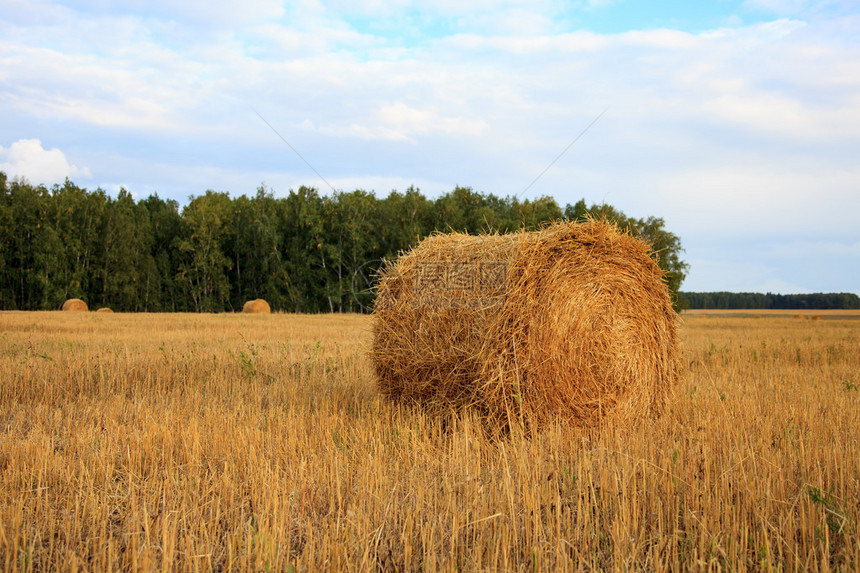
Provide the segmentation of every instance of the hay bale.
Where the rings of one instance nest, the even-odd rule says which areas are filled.
[[[243,307],[243,313],[264,314],[270,314],[271,310],[269,304],[265,300],[261,299],[258,299],[246,302]]]
[[[87,312],[88,308],[87,304],[83,300],[74,298],[66,300],[62,306],[62,311],[80,311]]]
[[[102,307],[96,310],[98,311],[95,312],[102,313],[112,313],[114,312],[111,308],[107,307]]]
[[[537,425],[558,418],[583,428],[611,419],[619,423],[663,410],[677,376],[677,320],[661,270],[650,255],[648,245],[603,222],[591,221],[582,224],[558,223],[536,232],[474,236],[454,233],[429,237],[382,271],[374,313],[372,359],[381,392],[388,398],[414,400],[435,408],[476,408],[494,425]]]

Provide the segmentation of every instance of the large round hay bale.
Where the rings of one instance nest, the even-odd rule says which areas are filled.
[[[87,303],[80,299],[74,298],[66,300],[62,306],[62,311],[81,311],[85,312],[88,311]]]
[[[112,313],[114,312],[111,308],[107,307],[102,307],[96,310],[98,311],[95,312],[102,313]]]
[[[246,302],[243,307],[243,313],[263,314],[267,314],[272,313],[269,304],[263,299],[257,299]]]
[[[390,398],[415,400],[436,407],[475,407],[495,425],[538,425],[558,418],[582,428],[608,420],[619,423],[662,411],[677,377],[677,321],[662,271],[650,255],[648,245],[605,222],[591,221],[581,224],[557,223],[535,232],[473,236],[455,233],[428,237],[381,272],[374,314],[372,359],[381,392]]]

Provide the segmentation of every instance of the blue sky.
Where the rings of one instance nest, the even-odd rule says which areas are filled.
[[[79,185],[114,192],[123,186],[140,199],[152,193],[181,201],[210,189],[250,195],[262,184],[281,196],[303,184],[331,191],[257,115],[258,111],[338,190],[367,189],[382,195],[414,185],[432,198],[462,184],[483,192],[531,198],[549,194],[563,204],[581,199],[612,204],[633,217],[661,216],[682,239],[691,268],[683,289],[781,292],[860,291],[860,8],[848,1],[766,0],[688,2],[513,0],[391,0],[211,1],[0,0],[0,171],[50,186],[69,178]],[[526,192],[527,185],[603,110],[603,117]]]

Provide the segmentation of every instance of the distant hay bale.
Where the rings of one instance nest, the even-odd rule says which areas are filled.
[[[75,298],[66,300],[62,306],[62,311],[80,311],[87,312],[88,308],[87,303],[80,299]]]
[[[98,311],[95,312],[104,313],[112,313],[114,312],[111,308],[107,307],[102,307],[96,310]]]
[[[381,271],[374,313],[372,359],[381,393],[392,399],[414,400],[435,408],[476,408],[493,425],[527,424],[532,427],[558,418],[583,428],[609,419],[619,423],[662,411],[677,379],[677,320],[662,272],[650,254],[648,245],[604,222],[591,221],[581,224],[557,223],[535,232],[473,236],[455,233],[429,237]]]
[[[804,319],[804,315],[802,314],[796,314],[792,317],[795,319]]]
[[[257,299],[246,302],[243,307],[243,313],[264,314],[270,314],[271,310],[269,304],[265,300],[261,299]]]
[[[822,320],[823,317],[820,315],[816,315],[811,317],[812,320]]]

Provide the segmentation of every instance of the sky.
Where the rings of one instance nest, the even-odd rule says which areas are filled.
[[[321,0],[228,2],[223,0],[0,0],[0,172],[50,187],[68,178],[79,186],[115,194],[122,187],[140,200],[154,193],[183,203],[209,189],[250,196],[262,185],[279,197],[305,184],[326,193],[363,189],[381,196],[414,185],[431,198],[463,185],[485,193],[529,199],[549,195],[563,205],[579,201],[610,204],[632,217],[662,216],[667,229],[680,237],[690,269],[682,291],[801,292],[860,292],[860,5],[853,0],[673,0],[657,2],[638,0]]]

